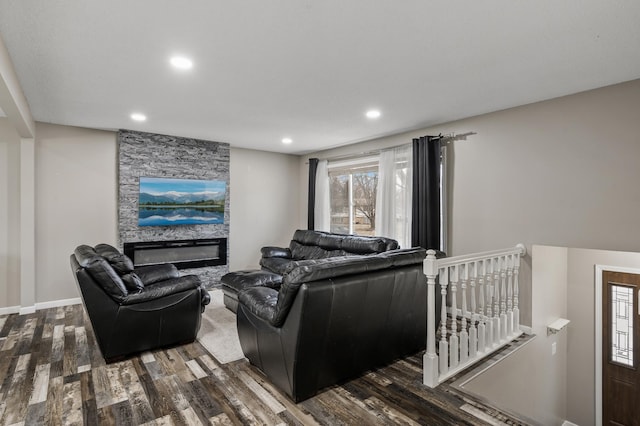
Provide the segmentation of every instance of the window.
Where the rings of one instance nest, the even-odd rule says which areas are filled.
[[[329,163],[330,221],[330,232],[364,235],[375,235],[376,196],[378,184],[378,156],[339,162]]]
[[[381,150],[374,155],[338,160],[319,160],[316,177],[314,223],[315,229],[337,233],[369,236],[378,235],[396,239],[402,248],[412,247],[413,157],[413,148],[411,143],[387,149]],[[445,243],[446,216],[443,208],[446,204],[446,192],[443,187],[446,174],[444,155],[445,151],[441,149],[440,176],[440,200],[436,200],[440,208],[440,242],[442,248],[446,248]]]

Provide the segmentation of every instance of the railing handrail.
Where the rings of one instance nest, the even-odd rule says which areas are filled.
[[[526,247],[521,242],[514,247],[506,249],[501,249],[477,253],[442,258],[438,259],[437,264],[439,268],[449,267],[457,264],[474,262],[475,261],[481,261],[486,259],[515,254],[519,254],[523,257],[526,253]]]

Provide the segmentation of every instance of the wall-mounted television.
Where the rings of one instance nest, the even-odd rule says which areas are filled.
[[[223,224],[226,193],[226,181],[144,177],[140,177],[139,186],[139,203],[138,226],[162,226],[208,224]]]

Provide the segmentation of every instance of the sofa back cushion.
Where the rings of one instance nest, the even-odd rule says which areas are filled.
[[[290,244],[290,248],[293,259],[305,260],[308,259],[322,259],[331,257],[344,256],[350,254],[343,250],[328,250],[316,245],[308,245],[302,244],[296,241],[292,240]]]
[[[111,245],[105,244],[97,244],[95,248],[96,253],[105,258],[111,265],[115,269],[118,274],[122,275],[127,274],[133,272],[134,268],[133,263],[129,257],[123,254]]]
[[[123,281],[116,271],[112,267],[107,260],[97,255],[85,268],[94,280],[114,299],[121,302],[127,295],[128,291]]]
[[[144,285],[142,281],[134,272],[134,265],[130,258],[109,244],[99,244],[94,247],[97,254],[101,256],[107,261],[120,277],[128,291],[135,292],[139,292],[144,289]]]
[[[119,273],[115,270],[107,259],[98,254],[96,250],[92,247],[87,245],[80,245],[75,249],[74,254],[80,266],[86,269],[89,274],[97,283],[108,294],[114,299],[121,302],[128,294],[128,290]]]
[[[274,317],[271,324],[279,328],[283,324],[294,301],[300,287],[304,283],[312,284],[324,280],[364,273],[416,264],[422,264],[426,256],[426,250],[422,248],[413,248],[402,250],[395,250],[367,256],[347,256],[325,259],[309,260],[294,262],[292,268],[283,277],[283,282],[280,288]]]
[[[381,237],[374,237],[338,234],[312,230],[296,230],[290,245],[293,259],[319,259],[353,254],[362,255],[380,253],[385,251],[397,249],[399,247],[397,241],[389,238]]]
[[[93,261],[95,257],[99,256],[93,247],[86,245],[80,245],[74,250],[74,254],[78,263],[81,267],[85,268]]]
[[[318,281],[324,279],[367,272],[394,267],[398,267],[418,263],[422,263],[426,257],[426,250],[422,248],[413,248],[411,249],[390,251],[368,256],[344,256],[339,258],[312,260],[294,263],[294,267],[284,275],[283,282],[295,283],[300,284],[306,282]]]

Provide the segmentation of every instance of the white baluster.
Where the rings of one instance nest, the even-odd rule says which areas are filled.
[[[500,265],[501,263],[500,272],[500,325],[501,329],[500,340],[506,340],[508,332],[507,325],[507,307],[506,303],[507,297],[506,289],[507,285],[506,260],[507,260],[506,256],[504,257],[500,257]]]
[[[477,266],[477,262],[468,263],[471,294],[471,323],[469,331],[469,357],[474,359],[477,355],[478,345],[478,338],[477,334],[476,323],[478,316],[476,302],[476,286]]]
[[[507,336],[511,336],[514,332],[513,307],[513,269],[514,255],[509,255],[506,257],[507,263]]]
[[[449,358],[447,336],[447,326],[446,301],[448,281],[448,268],[441,268],[439,271],[439,281],[441,288],[441,338],[439,342],[439,355],[440,375],[446,374],[449,370],[448,362]]]
[[[423,383],[430,387],[434,387],[438,385],[438,357],[435,344],[436,338],[436,315],[435,308],[437,267],[436,264],[437,260],[435,256],[436,252],[428,249],[426,258],[424,262],[424,271],[427,278],[427,346],[426,351],[423,357],[424,368],[423,373]]]
[[[486,293],[487,297],[486,304],[486,309],[487,313],[486,316],[487,320],[486,324],[487,328],[487,338],[486,345],[489,349],[494,343],[494,334],[493,307],[493,259],[488,259],[484,261],[486,268]]]
[[[518,283],[520,260],[520,254],[516,254],[515,258],[514,267],[514,306],[513,310],[514,320],[514,332],[519,334],[520,330],[520,324],[519,320],[520,316],[519,305],[519,281]]]
[[[500,289],[500,258],[492,258],[493,268],[493,300],[494,304],[493,309],[493,313],[494,339],[493,344],[498,345],[500,341],[501,337],[500,316],[499,318],[500,310],[499,312]]]
[[[450,357],[449,364],[452,369],[457,367],[459,363],[459,338],[457,330],[457,289],[459,273],[458,271],[459,265],[454,265],[449,268],[451,294],[452,306],[451,310],[452,314],[451,329],[451,335],[449,341],[449,353]]]
[[[460,362],[464,363],[468,360],[469,348],[469,337],[467,329],[467,316],[468,312],[467,307],[467,292],[468,270],[468,264],[464,264],[459,267],[462,293],[461,331],[459,336],[460,344]]]
[[[485,299],[486,297],[484,281],[485,269],[485,262],[481,260],[478,264],[478,272],[479,304],[479,314],[478,337],[478,351],[483,353],[486,349],[486,323],[485,306],[486,304]]]

